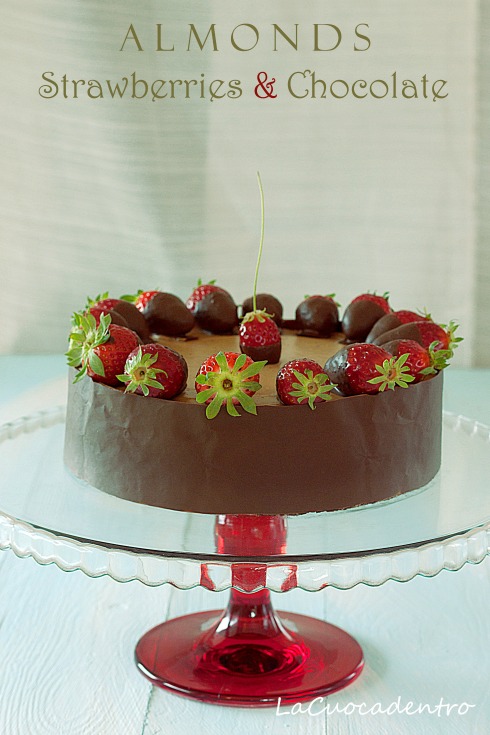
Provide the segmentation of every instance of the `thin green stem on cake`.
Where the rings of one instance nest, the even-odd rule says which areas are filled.
[[[257,177],[260,195],[261,209],[261,232],[258,256],[256,266],[253,293],[253,312],[257,312],[256,294],[257,290],[258,276],[264,240],[265,220],[265,215],[264,194],[260,174],[257,170]]]

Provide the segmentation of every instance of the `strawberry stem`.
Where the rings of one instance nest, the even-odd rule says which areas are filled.
[[[261,207],[261,232],[258,256],[256,266],[254,283],[253,294],[253,312],[257,311],[256,296],[257,286],[259,269],[263,247],[264,235],[265,212],[264,201],[264,194],[260,174],[257,170],[257,177],[260,195]]]

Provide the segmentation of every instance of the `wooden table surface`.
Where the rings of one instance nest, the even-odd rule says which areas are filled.
[[[272,597],[276,608],[312,614],[347,629],[363,645],[366,661],[365,671],[352,686],[316,704],[314,710],[292,714],[289,707],[281,710],[215,707],[174,696],[152,687],[135,669],[133,649],[142,632],[168,618],[202,609],[220,608],[226,604],[227,595],[203,590],[179,591],[168,586],[152,589],[136,582],[120,584],[107,578],[91,579],[79,572],[64,573],[54,566],[41,567],[31,559],[18,559],[9,550],[0,555],[0,643],[3,661],[0,670],[0,734],[7,735],[212,735],[231,731],[240,735],[267,733],[350,735],[392,735],[396,733],[419,735],[487,735],[490,730],[490,560],[454,573],[444,572],[432,579],[417,578],[406,584],[390,582],[376,589],[362,585],[348,592],[330,589],[317,593],[294,591]],[[64,401],[64,361],[59,357],[0,357],[0,416],[1,422]],[[444,401],[447,409],[490,423],[490,371],[448,370]],[[408,714],[402,710],[410,704],[431,706],[433,713]],[[34,371],[39,385],[25,389]],[[375,712],[390,707],[397,710],[392,715]],[[444,705],[463,705],[450,711]]]

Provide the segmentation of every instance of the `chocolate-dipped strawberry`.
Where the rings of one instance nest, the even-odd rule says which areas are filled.
[[[147,322],[144,316],[135,305],[127,301],[120,299],[113,307],[111,311],[112,315],[116,314],[122,316],[128,324],[129,328],[136,332],[141,339],[143,343],[147,343],[151,342],[150,330]]]
[[[382,346],[385,343],[400,339],[407,339],[416,341],[426,349],[441,350],[447,351],[452,355],[456,347],[463,338],[454,336],[458,325],[453,322],[446,326],[437,324],[431,320],[423,319],[417,322],[412,322],[404,324],[383,334],[374,340],[373,344]]]
[[[281,335],[277,325],[270,315],[264,310],[258,309],[256,291],[264,238],[264,196],[260,176],[257,172],[261,204],[261,232],[258,256],[256,265],[252,301],[252,311],[246,313],[243,317],[239,328],[240,350],[254,361],[261,360],[274,364],[279,361],[281,352]]]
[[[265,360],[271,364],[275,364],[279,362],[281,351],[281,335],[278,326],[271,317],[263,311],[256,310],[246,314],[243,318],[239,330],[240,348],[242,352],[250,357],[255,361]]]
[[[85,315],[91,314],[95,318],[97,326],[100,322],[101,316],[108,314],[111,316],[111,323],[119,326],[123,326],[129,328],[128,324],[124,317],[117,313],[110,310],[106,310],[97,306],[92,306],[86,312],[85,310]],[[72,323],[75,325],[72,318]]]
[[[337,330],[339,321],[338,306],[334,299],[335,294],[325,296],[319,295],[307,296],[304,301],[299,304],[295,314],[296,326],[302,336],[319,337],[328,337]]]
[[[371,343],[384,333],[396,328],[403,324],[421,321],[422,320],[432,320],[429,314],[421,314],[408,310],[399,310],[385,314],[376,322],[365,339],[366,342]]]
[[[231,334],[238,324],[237,308],[230,294],[223,289],[221,289],[210,292],[197,301],[193,312],[195,320],[199,327],[214,334]]]
[[[257,309],[264,311],[269,314],[279,327],[282,327],[283,307],[280,301],[273,295],[265,293],[256,294],[256,305]],[[242,302],[242,314],[245,314],[253,310],[253,295]]]
[[[226,291],[221,287],[216,285],[215,279],[203,284],[201,279],[198,279],[197,285],[193,290],[186,302],[186,306],[194,316],[196,311],[198,303],[207,296],[213,293]]]
[[[143,314],[147,322],[151,333],[172,336],[184,336],[194,327],[195,323],[193,315],[186,307],[183,301],[173,294],[162,292],[157,292],[148,302],[144,309]]]
[[[351,301],[344,313],[342,321],[342,329],[347,340],[357,342],[364,341],[376,322],[383,316],[392,310],[388,303],[388,294],[381,295],[369,294],[362,294]]]
[[[111,315],[112,323],[127,327],[134,331],[139,337],[143,343],[150,342],[151,338],[147,323],[142,315],[134,305],[128,301],[128,297],[124,298],[109,298],[108,292],[99,295],[94,299],[88,299],[89,312],[95,315],[102,313]]]
[[[363,343],[356,343],[343,348],[327,360],[324,367],[324,371],[328,376],[331,382],[337,384],[337,389],[345,396],[361,394],[374,394],[389,389],[393,389],[397,386],[406,388],[409,383],[414,381],[414,377],[409,374],[409,368],[405,364],[408,355],[403,355],[397,360],[384,349],[375,345]]]

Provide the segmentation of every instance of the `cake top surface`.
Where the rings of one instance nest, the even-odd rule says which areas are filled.
[[[207,356],[221,351],[226,352],[240,352],[239,335],[213,335],[194,328],[186,338],[176,338],[161,336],[155,337],[160,344],[178,351],[183,355],[188,365],[189,373],[189,379],[185,391],[174,399],[183,402],[196,402],[196,393],[193,378],[197,373],[203,361]],[[284,329],[282,335],[281,364],[307,356],[323,365],[328,358],[338,352],[345,338],[342,333],[335,333],[329,338],[317,338],[301,336],[291,330]],[[257,405],[280,405],[276,389],[276,379],[278,366],[268,364],[260,372],[260,383],[262,387],[255,395],[255,401]],[[343,397],[332,394],[332,399],[339,399]]]

